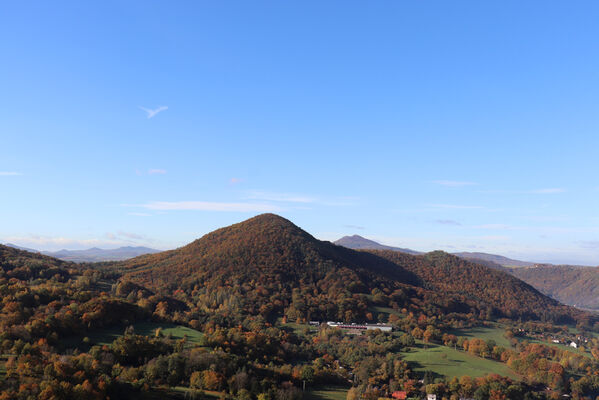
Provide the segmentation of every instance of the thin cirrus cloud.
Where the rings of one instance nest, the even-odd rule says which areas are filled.
[[[262,191],[249,191],[246,196],[247,199],[260,200],[279,202],[302,203],[316,203],[318,199],[314,197],[305,195],[289,193],[282,193]]]
[[[226,212],[277,212],[283,209],[275,205],[254,203],[230,202],[216,202],[194,201],[179,201],[175,202],[153,201],[140,205],[140,207],[150,210],[170,211],[177,210],[215,211]]]
[[[435,222],[442,225],[456,226],[460,226],[463,225],[459,222],[454,220],[448,219],[439,219],[435,221]]]
[[[22,173],[13,171],[0,171],[0,176],[19,176],[23,175]]]
[[[432,204],[429,206],[433,208],[446,209],[461,209],[465,210],[470,209],[482,209],[485,207],[479,206],[465,205],[445,204]]]
[[[599,250],[599,241],[580,241],[579,243],[582,248],[587,249],[595,250]]]
[[[355,225],[347,224],[349,225],[344,225],[345,228],[354,229],[363,230],[366,228],[363,226]]]
[[[149,175],[162,175],[167,173],[168,172],[164,169],[149,169],[148,172]]]
[[[144,235],[139,234],[120,230],[114,233],[110,232],[106,233],[105,236],[107,239],[115,241],[124,241],[134,243],[140,241],[152,242],[153,240]]]
[[[146,107],[139,106],[140,109],[146,112],[148,120],[149,119],[150,119],[157,115],[159,113],[168,109],[168,106],[160,106],[154,109],[144,108]]]
[[[446,180],[436,180],[432,182],[434,183],[442,186],[451,187],[457,187],[472,186],[477,184],[475,182],[467,181]]]
[[[517,228],[510,225],[504,224],[483,224],[481,225],[474,226],[475,229],[496,230],[512,230]]]
[[[306,195],[305,194],[273,192],[267,191],[252,190],[245,193],[245,199],[257,200],[280,203],[295,203],[307,205],[340,206],[354,206],[359,200],[358,198],[345,196],[330,197]]]
[[[531,190],[530,193],[535,194],[555,194],[564,193],[565,191],[565,189],[561,188],[543,188],[541,189]]]

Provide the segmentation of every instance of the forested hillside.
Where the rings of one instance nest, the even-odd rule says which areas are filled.
[[[539,266],[531,268],[523,268],[513,269],[512,272],[515,276],[535,287],[545,294],[563,303],[582,308],[593,309],[599,309],[599,269],[595,267],[552,266]]]
[[[456,299],[466,304],[479,305],[479,309],[486,309],[487,313],[486,317],[530,318],[565,322],[581,317],[585,314],[563,305],[543,294],[530,285],[512,276],[508,273],[471,262],[450,254],[439,251],[428,253],[422,256],[414,257],[398,252],[373,250],[372,253],[398,264],[419,277],[426,287],[436,293],[442,293],[442,297]]]
[[[464,396],[480,399],[545,399],[568,394],[579,400],[599,391],[599,341],[590,331],[597,329],[595,316],[557,303],[510,275],[440,252],[416,256],[390,251],[356,251],[317,240],[287,220],[270,213],[215,231],[180,249],[114,263],[74,264],[0,245],[0,399],[105,399],[208,398],[277,400],[306,398],[312,389],[342,388],[348,399],[378,399],[400,390],[417,399],[430,392],[449,398]],[[308,325],[309,320],[354,323],[386,323],[393,331],[370,330],[358,336],[326,324]],[[562,344],[544,344],[557,338],[562,342],[577,340],[581,346],[575,351]],[[469,363],[473,377],[447,372],[463,370],[458,363]],[[429,364],[428,348],[446,355]],[[454,370],[438,369],[438,363],[451,363]]]
[[[529,318],[573,322],[584,314],[559,304],[513,276],[481,266],[442,252],[437,252],[416,256],[390,250],[356,251],[317,240],[287,220],[273,214],[265,214],[235,225],[215,231],[183,248],[154,255],[139,257],[121,264],[127,273],[124,278],[158,290],[181,291],[192,297],[195,291],[211,296],[227,287],[227,295],[248,312],[253,313],[262,307],[264,317],[280,316],[283,312],[302,319],[365,320],[366,307],[348,309],[345,304],[355,302],[353,294],[370,294],[374,289],[385,293],[383,302],[386,306],[422,308],[421,304],[427,304],[431,314],[447,314],[453,312],[468,314],[473,312],[488,317]]]

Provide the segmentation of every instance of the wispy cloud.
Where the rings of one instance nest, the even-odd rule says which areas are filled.
[[[463,225],[459,222],[454,220],[448,219],[440,219],[435,221],[436,223],[444,225],[460,226]]]
[[[149,240],[149,238],[144,235],[135,233],[122,231],[118,231],[116,236],[133,240]]]
[[[149,175],[166,174],[167,172],[166,170],[162,169],[149,169],[148,172]]]
[[[268,204],[232,202],[216,202],[194,201],[181,201],[175,202],[154,201],[139,205],[140,207],[151,210],[161,210],[165,211],[174,210],[187,210],[210,211],[235,212],[277,212],[282,211],[282,208],[275,205]]]
[[[579,243],[582,248],[595,250],[599,250],[599,241],[580,241]]]
[[[159,113],[168,109],[168,107],[166,106],[160,106],[154,109],[150,109],[140,106],[139,107],[139,108],[147,113],[147,118],[149,119],[154,117],[155,116]]]
[[[351,229],[353,229],[364,230],[365,228],[366,227],[355,225],[344,225],[344,227]]]
[[[475,226],[473,227],[477,229],[496,230],[501,230],[516,229],[518,228],[505,224],[484,224]]]
[[[537,194],[553,194],[564,193],[566,190],[562,188],[541,188],[543,189],[538,189],[532,190],[528,193]]]
[[[148,217],[152,215],[147,213],[133,212],[129,212],[128,215],[135,216]]]
[[[246,192],[245,199],[268,201],[282,203],[317,204],[327,206],[348,206],[355,205],[358,199],[354,197],[340,196],[335,197],[317,196],[294,193],[275,192],[256,190]]]
[[[477,237],[482,240],[491,241],[505,241],[510,240],[510,237],[509,236],[501,235],[486,235],[482,236]]]
[[[234,177],[229,180],[229,184],[234,185],[238,184],[244,181],[240,178],[239,178]]]
[[[485,207],[479,206],[465,205],[445,204],[430,204],[430,207],[444,209],[482,209]]]
[[[436,180],[432,182],[434,183],[442,186],[451,187],[460,187],[476,185],[476,183],[475,182],[467,181],[444,180]]]
[[[317,198],[305,195],[290,193],[281,193],[262,191],[249,191],[246,196],[247,199],[262,200],[279,202],[302,203],[317,203]]]
[[[0,176],[19,176],[23,175],[23,174],[19,172],[9,171],[0,171]]]

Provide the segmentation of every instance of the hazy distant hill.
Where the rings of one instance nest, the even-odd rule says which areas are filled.
[[[469,252],[462,252],[458,253],[451,253],[457,256],[471,261],[476,262],[495,269],[503,269],[504,266],[518,266],[520,267],[533,266],[533,263],[509,259],[509,258],[498,255],[477,252],[473,253]],[[358,235],[353,235],[351,236],[345,236],[334,242],[335,244],[346,247],[358,250],[366,249],[371,250],[387,250],[398,251],[409,254],[424,254],[420,252],[409,249],[394,247],[381,244],[377,242]]]
[[[545,294],[550,296],[564,303],[582,308],[593,309],[599,309],[599,267],[583,267],[563,265],[544,265],[530,268],[513,268],[512,273],[517,277],[532,285]]]
[[[480,260],[494,263],[505,267],[510,266],[523,267],[527,267],[534,266],[536,263],[511,259],[500,255],[478,252],[461,252],[457,253],[452,253],[459,257],[475,261]]]
[[[127,246],[114,249],[108,249],[92,248],[84,250],[68,250],[64,249],[56,252],[44,251],[40,251],[7,243],[5,246],[34,253],[39,253],[66,261],[80,262],[120,261],[146,254],[151,254],[159,252],[158,250],[140,246],[137,247]]]
[[[4,246],[10,247],[15,249],[22,250],[34,253],[39,253],[39,251],[34,249],[29,248],[20,246],[10,243],[5,243]]]
[[[338,240],[334,242],[334,244],[345,247],[357,250],[367,249],[378,250],[389,250],[398,251],[409,254],[421,254],[423,253],[414,250],[383,245],[377,242],[370,240],[358,235],[353,235],[351,236],[345,236]]]
[[[85,250],[62,250],[55,252],[42,252],[44,254],[67,261],[80,262],[120,261],[125,260],[146,254],[158,253],[158,250],[140,246],[137,247],[127,246],[114,249],[108,249],[92,248]]]
[[[460,252],[452,254],[465,260],[491,268],[512,274],[544,294],[565,304],[585,309],[599,310],[599,267],[590,267],[566,265],[538,264],[530,262],[512,259],[499,255],[480,252]],[[377,250],[390,250],[413,254],[419,254],[411,250],[386,246],[358,235],[343,237],[334,243],[352,249]]]

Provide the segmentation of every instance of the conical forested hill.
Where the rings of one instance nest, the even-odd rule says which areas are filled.
[[[416,276],[384,258],[365,252],[358,252],[316,239],[284,218],[271,214],[264,214],[234,225],[214,231],[182,248],[157,254],[138,257],[121,264],[129,271],[124,278],[171,294],[180,289],[189,296],[202,295],[210,307],[239,307],[247,312],[281,316],[286,311],[293,317],[346,318],[363,318],[367,307],[365,299],[353,297],[353,293],[368,293],[375,288],[390,294],[404,287],[410,287],[421,284]],[[354,315],[345,314],[349,310],[353,310]]]
[[[153,255],[137,257],[124,265],[133,270],[130,275],[153,287],[169,286],[175,288],[196,280],[199,276],[232,284],[250,281],[268,281],[276,278],[279,283],[296,282],[307,284],[320,281],[333,272],[347,276],[351,281],[347,283],[369,280],[374,284],[384,281],[418,284],[417,277],[391,262],[371,254],[357,252],[318,240],[289,221],[275,214],[263,214],[240,223],[214,231],[182,248]]]
[[[385,306],[434,315],[457,313],[490,319],[500,317],[557,320],[571,320],[580,316],[579,312],[545,296],[527,284],[508,274],[440,252],[417,256],[391,251],[357,251],[318,240],[289,221],[277,215],[264,214],[234,225],[217,230],[179,249],[140,257],[119,264],[126,272],[123,279],[133,281],[169,295],[178,294],[193,304],[200,304],[204,311],[228,309],[232,312],[261,314],[269,318],[286,315],[292,318],[308,318],[365,320],[372,306]]]

